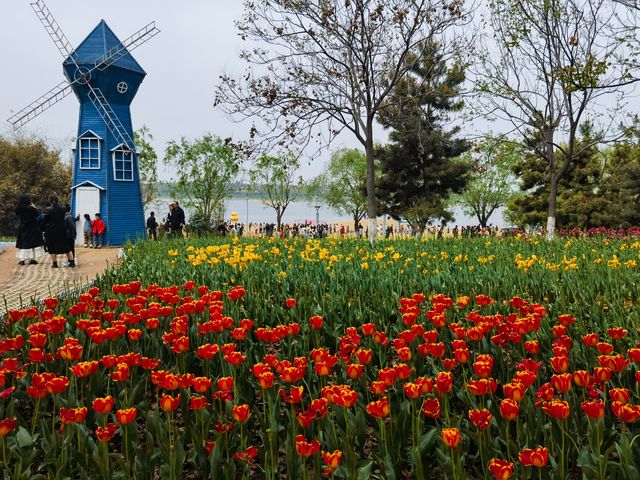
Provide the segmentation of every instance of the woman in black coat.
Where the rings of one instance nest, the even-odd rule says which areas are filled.
[[[57,255],[62,254],[66,254],[69,261],[69,266],[75,266],[72,252],[70,251],[69,244],[67,237],[65,219],[66,211],[65,207],[60,205],[57,196],[53,195],[48,198],[51,205],[45,209],[44,216],[44,227],[46,246],[52,260],[52,268],[58,268]]]
[[[45,254],[43,247],[44,243],[42,235],[38,227],[37,219],[39,212],[33,204],[29,196],[24,195],[20,197],[15,212],[19,220],[19,225],[16,243],[17,257],[19,261],[19,265],[25,265],[25,263],[34,264],[38,264],[37,259],[43,257]]]

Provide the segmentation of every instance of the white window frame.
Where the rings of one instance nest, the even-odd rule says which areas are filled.
[[[113,175],[114,181],[123,182],[134,182],[134,153],[127,147],[123,143],[112,150]],[[126,172],[128,170],[116,170],[116,154],[120,153],[124,153],[126,159],[126,153],[127,151],[130,158],[131,172],[131,178],[117,178],[117,171]]]
[[[79,160],[78,165],[81,170],[101,170],[101,138],[96,135],[86,135],[78,138],[78,158]],[[83,141],[93,141],[97,142],[98,157],[97,160],[97,167],[83,166],[83,150],[94,150],[94,148],[90,146],[86,148],[83,148]],[[89,162],[90,162],[92,158],[89,158]]]

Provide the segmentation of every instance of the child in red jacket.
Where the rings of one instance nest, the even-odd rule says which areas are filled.
[[[93,243],[93,248],[101,248],[103,241],[103,235],[105,230],[105,226],[104,222],[101,218],[100,213],[96,213],[94,219],[92,223]]]

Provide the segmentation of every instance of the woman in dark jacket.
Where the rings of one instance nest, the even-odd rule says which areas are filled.
[[[47,250],[51,256],[53,268],[58,268],[57,259],[57,255],[62,254],[66,254],[69,262],[68,266],[75,267],[73,255],[69,247],[69,243],[67,237],[65,220],[66,210],[64,206],[59,205],[59,201],[57,196],[53,195],[49,197],[50,205],[44,212],[44,227]]]
[[[25,265],[25,263],[34,264],[38,264],[37,259],[43,257],[45,253],[43,247],[44,243],[42,235],[38,227],[37,220],[39,213],[28,195],[24,195],[19,198],[18,205],[15,212],[19,220],[19,225],[16,243],[17,255],[19,265]]]

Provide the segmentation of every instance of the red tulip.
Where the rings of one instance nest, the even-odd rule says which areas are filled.
[[[320,451],[320,445],[318,441],[314,439],[310,442],[306,441],[305,437],[302,435],[297,435],[295,441],[295,445],[296,451],[299,456],[306,457],[312,456]]]
[[[502,417],[506,420],[512,420],[516,419],[519,415],[519,406],[518,402],[510,398],[502,400],[500,404],[500,413]]]
[[[476,428],[480,431],[486,430],[489,426],[491,422],[493,417],[489,410],[485,409],[472,409],[474,410],[469,410],[468,415],[471,422]]]
[[[441,411],[440,401],[436,398],[428,398],[423,401],[422,411],[425,416],[429,418],[436,419],[440,417]]]
[[[525,449],[519,453],[519,460],[522,465],[526,467],[533,466],[539,468],[546,466],[548,462],[549,453],[547,447],[539,447],[535,449]]]
[[[605,409],[604,402],[600,399],[596,400],[590,401],[585,401],[581,403],[581,408],[590,419],[598,419],[604,417]]]
[[[494,458],[492,458],[489,463],[489,469],[493,475],[495,479],[505,480],[509,479],[512,475],[514,470],[514,465],[510,461]]]
[[[102,442],[108,442],[112,440],[116,433],[117,427],[114,423],[109,423],[103,427],[97,427],[95,431],[97,439]]]
[[[80,423],[84,421],[87,415],[88,410],[86,407],[68,408],[60,407],[60,418],[63,424]]]
[[[17,422],[16,418],[6,418],[0,421],[0,438],[6,436],[13,431],[17,430]]]

